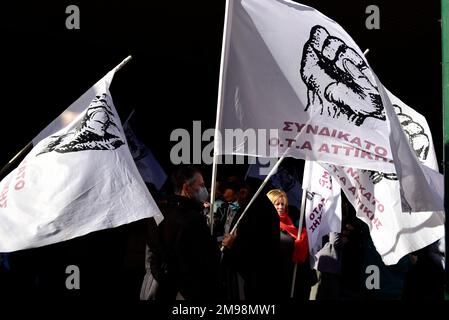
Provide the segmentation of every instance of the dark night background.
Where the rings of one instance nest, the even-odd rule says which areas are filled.
[[[225,0],[193,1],[108,1],[11,2],[2,3],[0,13],[1,51],[1,78],[0,167],[4,166],[10,159],[48,124],[92,85],[129,54],[134,58],[116,74],[111,90],[115,104],[123,122],[132,109],[136,108],[137,124],[134,129],[137,135],[151,149],[168,173],[171,168],[169,153],[174,143],[169,140],[172,129],[183,127],[192,132],[192,120],[201,120],[203,129],[212,128],[215,122]],[[378,77],[388,89],[404,102],[425,116],[431,128],[438,160],[442,162],[442,115],[440,2],[433,0],[417,6],[408,1],[381,1],[349,0],[343,1],[305,0],[300,2],[314,7],[340,24],[353,38],[362,50],[370,49],[367,59]],[[80,30],[69,30],[65,28],[66,8],[70,3],[80,7]],[[380,30],[366,30],[366,7],[373,4],[380,8]],[[59,244],[49,251],[37,250],[30,255],[46,254],[50,256],[63,252],[64,244]],[[207,185],[212,166],[204,167]],[[110,247],[111,243],[104,242],[94,248]],[[236,171],[243,172],[242,168],[233,167]],[[89,237],[78,241],[89,241]]]

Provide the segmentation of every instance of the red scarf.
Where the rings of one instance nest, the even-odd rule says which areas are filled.
[[[303,226],[302,230],[301,235],[299,239],[297,239],[298,232],[298,228],[296,228],[287,213],[279,214],[280,220],[280,229],[287,232],[289,235],[295,239],[294,248],[292,258],[293,262],[298,263],[303,263],[307,259],[308,253],[308,242],[306,229]]]

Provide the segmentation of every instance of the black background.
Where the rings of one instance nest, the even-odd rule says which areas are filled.
[[[2,36],[1,55],[2,68],[0,74],[2,78],[0,141],[0,167],[5,164],[50,122],[109,70],[131,53],[133,60],[115,76],[111,89],[117,109],[123,122],[132,109],[136,108],[137,123],[134,128],[139,138],[147,144],[168,172],[171,168],[169,153],[174,143],[169,140],[173,129],[183,127],[192,132],[192,120],[201,120],[203,129],[212,128],[215,122],[225,0],[195,1],[129,1],[23,2],[2,4],[0,20]],[[419,6],[406,1],[380,1],[350,0],[342,1],[308,0],[301,3],[314,7],[340,24],[353,38],[362,50],[370,49],[367,58],[371,66],[384,85],[399,98],[426,117],[431,128],[438,160],[442,160],[441,45],[440,2],[433,0]],[[366,7],[373,4],[380,8],[380,30],[369,30],[365,27]],[[69,4],[79,5],[80,13],[80,30],[68,30],[64,24],[68,15],[65,11]],[[205,167],[206,178],[210,173],[210,167]]]

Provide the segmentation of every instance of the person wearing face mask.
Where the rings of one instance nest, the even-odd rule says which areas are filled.
[[[239,186],[237,182],[228,181],[222,184],[222,203],[214,215],[215,219],[215,226],[214,228],[217,244],[221,245],[224,238],[229,236],[231,231],[241,214],[240,205],[237,200],[239,190]],[[222,292],[222,296],[228,300],[235,301],[244,299],[243,288],[243,280],[237,271],[230,255],[232,255],[232,248],[224,248],[221,261],[220,270],[221,283],[223,291]]]
[[[229,234],[233,226],[239,217],[237,217],[240,207],[240,206],[237,200],[237,196],[239,189],[237,184],[232,182],[227,182],[222,185],[223,192],[221,197],[222,201],[221,205],[219,206],[214,214],[214,227],[215,235],[220,245],[225,235]]]
[[[181,299],[192,301],[213,301],[218,298],[219,278],[219,265],[220,253],[219,248],[210,233],[205,216],[203,213],[204,203],[208,198],[208,193],[202,175],[196,168],[189,166],[178,167],[172,176],[172,181],[175,193],[161,209],[164,219],[157,228],[159,244],[164,261],[166,265],[165,274],[161,276],[160,286],[165,286],[164,300]]]
[[[240,221],[238,226],[234,233],[226,236],[222,242],[223,248],[223,260],[227,258],[229,266],[240,276],[243,281],[243,287],[239,286],[239,299],[244,298],[244,300],[251,302],[280,302],[280,281],[281,277],[280,264],[280,250],[279,217],[268,198],[264,194],[264,190],[254,201]],[[241,187],[238,194],[238,200],[240,207],[241,215],[253,197],[255,191],[260,187],[261,180],[248,178],[244,186]]]

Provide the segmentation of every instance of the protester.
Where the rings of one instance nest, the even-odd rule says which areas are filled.
[[[341,239],[343,243],[341,260],[342,264],[341,272],[340,293],[341,298],[345,300],[396,300],[401,299],[403,290],[405,275],[411,266],[409,254],[405,256],[393,265],[385,265],[380,255],[377,251],[372,240],[368,226],[356,216],[355,209],[350,205],[348,205],[348,210],[342,210],[342,230]]]
[[[261,193],[248,209],[244,216],[242,216],[235,235],[225,237],[223,245],[232,249],[229,253],[229,260],[231,260],[234,267],[242,277],[244,281],[244,292],[245,300],[250,301],[279,301],[281,271],[280,267],[279,218],[274,208],[271,204],[268,198]],[[257,185],[251,186],[246,185],[240,189],[238,199],[241,211],[242,213],[253,195],[254,190],[257,190]],[[253,181],[248,179],[247,184]]]
[[[166,294],[161,290],[172,287],[164,282],[167,270],[166,265],[163,258],[163,254],[160,247],[158,236],[157,224],[155,218],[151,218],[148,220],[147,245],[145,251],[145,269],[146,271],[142,285],[140,295],[140,300],[163,300],[169,293]]]
[[[316,271],[317,279],[317,283],[312,287],[310,295],[310,300],[324,300],[337,299],[341,298],[340,294],[341,288],[342,251],[344,243],[344,235],[340,232],[331,232],[323,237],[322,238],[322,246],[313,258],[313,267]],[[342,215],[347,218],[348,212],[352,206],[344,195],[341,204]]]
[[[166,299],[183,299],[193,301],[207,301],[214,300],[218,297],[219,279],[218,275],[219,265],[219,249],[211,235],[203,211],[203,203],[207,200],[208,196],[201,173],[195,168],[190,166],[182,166],[177,169],[172,176],[175,195],[169,199],[167,205],[161,208],[164,219],[158,227],[158,238],[160,246],[166,265],[166,282],[161,281],[160,286],[165,285]]]
[[[293,281],[293,273],[295,264],[298,264],[296,271],[295,290],[295,297],[305,300],[309,297],[310,286],[313,281],[312,274],[308,261],[308,245],[307,232],[303,226],[301,236],[297,240],[298,232],[298,228],[294,226],[292,219],[288,214],[288,199],[286,193],[278,188],[268,191],[267,195],[277,211],[280,221],[279,225],[280,235],[280,243],[282,267],[282,295],[285,297],[290,297],[292,283]]]
[[[416,300],[439,301],[444,300],[444,274],[445,268],[444,257],[445,249],[444,247],[445,239],[441,237],[441,239],[411,254],[413,264],[408,272],[407,272],[404,284],[404,290],[402,298],[408,300]]]
[[[237,183],[229,182],[225,182],[222,186],[223,193],[222,194],[222,201],[220,205],[217,209],[214,215],[215,226],[214,227],[214,233],[219,243],[223,240],[223,236],[230,233],[231,229],[231,225],[233,226],[237,220],[236,214],[240,207],[240,206],[237,200],[237,196],[239,191],[239,187]]]
[[[316,270],[318,282],[312,287],[310,295],[310,300],[322,300],[339,299],[340,295],[340,290],[341,258],[341,251],[343,244],[341,238],[341,234],[333,231],[323,238],[324,246],[316,253],[314,266]]]

